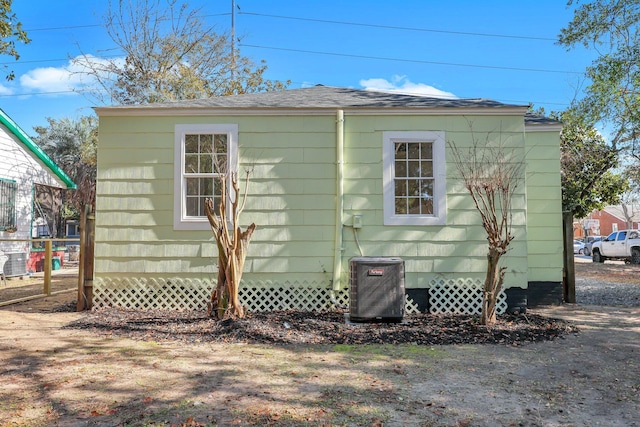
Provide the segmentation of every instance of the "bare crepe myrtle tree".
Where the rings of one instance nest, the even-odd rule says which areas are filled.
[[[246,202],[250,171],[246,171],[245,191],[240,202],[240,189],[237,172],[227,173],[222,173],[216,178],[220,180],[221,196],[216,205],[213,199],[207,199],[205,203],[205,211],[218,247],[218,270],[217,285],[212,292],[208,307],[208,314],[219,319],[233,317],[244,318],[244,309],[239,300],[239,289],[248,247],[256,226],[253,222],[243,232],[239,224],[239,219]],[[227,183],[230,187],[230,195],[227,191]]]
[[[487,235],[488,246],[486,275],[483,286],[483,298],[481,318],[481,324],[488,325],[495,323],[497,300],[503,286],[506,267],[499,264],[501,257],[507,253],[510,243],[514,238],[512,231],[513,223],[512,202],[522,178],[524,167],[524,159],[514,150],[506,147],[501,139],[492,142],[489,135],[482,145],[471,132],[473,142],[470,147],[458,147],[453,141],[448,141],[453,160],[465,187],[469,193],[482,220],[482,225]]]

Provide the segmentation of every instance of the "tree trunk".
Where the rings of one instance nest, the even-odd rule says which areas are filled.
[[[498,297],[502,288],[506,268],[499,268],[499,261],[502,254],[497,248],[490,248],[487,258],[487,270],[483,290],[483,304],[481,318],[481,325],[490,325],[496,322],[497,306]]]
[[[212,200],[207,200],[206,205],[207,216],[211,225],[218,249],[218,275],[216,288],[212,291],[211,298],[208,304],[208,313],[210,317],[214,315],[219,319],[231,317],[244,317],[244,310],[239,299],[239,288],[250,239],[256,227],[253,223],[243,232],[236,224],[238,215],[234,215],[233,230],[229,230],[226,220],[222,219],[226,217],[226,203],[223,202],[219,218],[214,212],[214,208]],[[235,205],[231,205],[233,210]]]

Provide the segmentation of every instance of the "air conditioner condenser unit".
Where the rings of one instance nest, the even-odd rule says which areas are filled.
[[[394,257],[355,257],[350,259],[350,278],[349,282],[350,290],[350,305],[349,320],[355,322],[370,322],[374,321],[395,322],[401,322],[404,316],[405,294],[405,279],[404,260]]]

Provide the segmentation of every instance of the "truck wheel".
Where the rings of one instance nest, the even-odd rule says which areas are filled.
[[[640,249],[638,248],[632,248],[631,253],[631,263],[634,264],[640,264]]]
[[[592,254],[592,261],[596,263],[604,263],[605,259],[601,256],[600,252],[596,250]]]

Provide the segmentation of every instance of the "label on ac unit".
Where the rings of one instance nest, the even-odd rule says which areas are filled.
[[[385,270],[382,268],[370,268],[368,271],[368,275],[371,276],[383,276]]]

